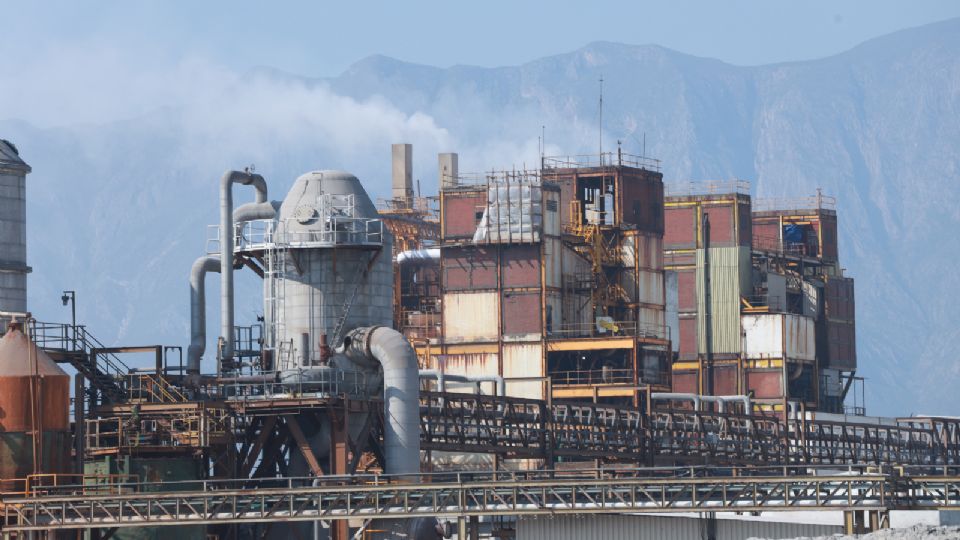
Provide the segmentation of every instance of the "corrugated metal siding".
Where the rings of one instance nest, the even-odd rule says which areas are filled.
[[[563,319],[563,298],[558,292],[547,292],[545,296],[545,303],[547,308],[547,312],[545,316],[546,324],[547,325],[545,329],[548,335],[556,331],[561,326]]]
[[[666,207],[665,215],[664,247],[667,249],[690,249],[696,247],[696,232],[697,228],[696,219],[696,211],[695,207]]]
[[[501,304],[503,313],[503,335],[541,334],[541,313],[542,309],[540,293],[518,293],[504,292]]]
[[[562,287],[562,276],[563,272],[562,259],[562,252],[563,248],[560,239],[545,238],[544,241],[544,267],[546,287],[553,287],[558,288]]]
[[[447,290],[464,290],[490,288],[497,288],[497,255],[495,249],[471,248],[443,248],[442,253],[442,265],[444,273],[443,287]]]
[[[679,322],[678,299],[678,274],[674,271],[664,271],[665,295],[665,318],[670,331],[670,338],[672,342],[672,351],[678,351],[679,347]]]
[[[498,299],[499,295],[495,292],[487,293],[448,293],[443,296],[444,313],[443,318],[445,340],[468,339],[487,339],[496,340],[498,329],[499,304]]]
[[[552,235],[559,236],[561,232],[560,223],[560,193],[557,191],[543,190],[544,206],[543,219],[545,235]]]
[[[663,305],[665,299],[663,285],[663,275],[662,271],[656,270],[639,270],[637,277],[638,281],[637,288],[637,301],[646,304],[650,304]]]
[[[503,376],[508,379],[522,377],[540,377],[544,376],[543,367],[543,349],[540,343],[533,344],[504,344],[502,348],[503,360]],[[543,383],[539,381],[508,381],[506,383],[506,393],[511,396],[538,399],[544,399]]]
[[[733,204],[725,204],[723,205],[705,205],[703,208],[703,213],[709,215],[710,229],[710,240],[712,245],[717,246],[729,246],[737,244],[734,231]]]
[[[638,234],[635,238],[635,242],[637,258],[637,265],[640,269],[659,270],[663,269],[663,242],[660,237],[651,235]]]
[[[501,278],[503,287],[539,287],[541,275],[539,245],[510,245],[502,247],[501,258]]]
[[[443,234],[445,239],[462,238],[472,238],[476,230],[479,219],[477,214],[482,212],[486,204],[486,191],[484,187],[482,191],[462,193],[446,193],[442,196],[443,206]]]
[[[743,316],[742,322],[744,331],[744,350],[746,358],[754,359],[771,358],[783,358],[795,360],[814,360],[816,355],[815,324],[812,318],[791,314],[753,314]]]
[[[750,281],[750,249],[741,247],[710,248],[711,318],[712,352],[717,353],[739,353],[741,349],[740,298]],[[696,285],[698,322],[698,347],[700,351],[706,351],[706,311],[704,285],[704,250],[698,248]]]
[[[592,515],[564,515],[552,517],[523,517],[517,520],[517,540],[577,540],[597,538],[607,540],[697,540],[704,537],[706,521],[693,517]],[[717,519],[716,540],[744,540],[748,538],[784,539],[808,536],[828,536],[842,532],[842,527],[833,525],[789,523],[780,522],[727,519]]]
[[[498,374],[499,370],[498,354],[494,353],[463,353],[459,354],[433,355],[429,364],[430,369],[438,369],[450,374],[474,376]],[[475,392],[475,388],[465,385],[452,384],[447,390],[469,393]],[[484,384],[484,392],[489,390],[489,384]]]

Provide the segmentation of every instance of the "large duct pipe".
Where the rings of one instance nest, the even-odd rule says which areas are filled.
[[[205,278],[207,272],[221,272],[220,258],[215,256],[204,256],[197,259],[192,266],[190,274],[191,341],[188,349],[186,369],[188,374],[200,374],[200,362],[205,350],[206,342]]]
[[[379,326],[354,329],[344,338],[343,351],[353,362],[370,366],[375,359],[382,366],[384,381],[384,413],[385,474],[411,475],[420,473],[419,400],[419,373],[416,353],[405,337],[394,329]]]
[[[419,378],[432,379],[437,380],[438,392],[445,392],[446,386],[446,382],[457,382],[462,383],[477,384],[485,382],[491,382],[495,384],[495,394],[501,397],[505,396],[505,381],[503,377],[498,375],[479,375],[475,376],[444,373],[439,370],[430,369],[419,371]]]
[[[220,256],[221,276],[221,338],[223,342],[221,354],[223,358],[231,358],[234,353],[233,347],[234,319],[234,295],[233,272],[234,238],[233,203],[232,185],[236,183],[244,185],[253,185],[256,190],[256,204],[267,204],[267,188],[266,183],[262,176],[244,171],[226,171],[221,179],[220,210],[220,240],[221,252]]]
[[[719,412],[723,413],[726,409],[727,402],[738,402],[742,403],[744,410],[744,414],[748,415],[752,414],[752,401],[749,395],[708,396],[689,393],[656,393],[651,393],[651,400],[690,401],[694,403],[695,410],[700,410],[700,404],[704,402],[719,404]]]
[[[440,248],[424,248],[419,249],[404,251],[398,254],[395,258],[395,263],[400,264],[413,263],[426,264],[439,263],[440,257]]]

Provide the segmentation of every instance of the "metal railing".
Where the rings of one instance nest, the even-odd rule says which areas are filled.
[[[280,397],[324,396],[334,397],[344,395],[352,397],[368,396],[369,379],[363,372],[349,371],[333,368],[322,370],[320,377],[315,370],[301,368],[297,370],[289,370],[260,373],[258,377],[240,378],[234,381],[213,383],[202,388],[203,393],[212,398],[219,398],[231,401],[249,401],[274,399]]]
[[[661,171],[661,160],[644,156],[620,152],[604,152],[596,154],[557,156],[544,157],[542,161],[543,169],[560,169],[617,166],[625,166],[655,171]]]
[[[555,324],[547,331],[547,339],[564,339],[589,337],[594,338],[635,337],[649,339],[658,339],[662,340],[669,339],[669,327],[662,325],[646,324],[635,321],[612,321],[600,323],[595,322]]]
[[[116,354],[102,351],[108,348],[94,336],[88,332],[85,326],[62,323],[47,323],[33,320],[29,326],[30,336],[34,343],[42,349],[64,353],[73,366],[83,373],[93,385],[115,398],[141,399],[153,402],[185,402],[187,397],[161,374],[137,372],[122,361]],[[137,394],[136,398],[131,393]]]
[[[548,373],[554,385],[588,385],[611,384],[626,384],[633,383],[634,377],[634,370],[630,368],[601,368],[603,369],[587,370],[556,371]]]
[[[836,198],[831,196],[826,196],[819,193],[813,196],[805,197],[781,198],[755,198],[752,202],[752,211],[771,211],[818,210],[823,209],[836,210]]]
[[[257,220],[245,222],[234,237],[234,252],[261,251],[276,246],[284,246],[290,248],[317,248],[343,246],[382,246],[384,239],[384,224],[380,218],[357,218],[337,216],[329,216],[322,221],[322,228],[302,231],[289,230],[286,222],[277,222],[273,220]],[[221,233],[219,225],[209,225],[206,246],[207,254],[220,254]]]
[[[750,195],[751,185],[749,181],[734,178],[729,180],[676,182],[664,182],[664,195],[668,197],[675,196],[716,195],[741,194]]]
[[[184,413],[161,417],[114,417],[87,419],[85,423],[85,448],[88,453],[95,453],[105,451],[119,451],[130,452],[139,449],[174,448],[180,447],[192,452],[197,449],[228,441],[231,433],[229,413],[223,409],[206,409],[201,411]]]

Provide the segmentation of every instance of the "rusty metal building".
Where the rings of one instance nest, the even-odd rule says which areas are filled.
[[[657,161],[623,154],[609,154],[587,158],[545,159],[540,171],[506,171],[473,176],[444,177],[439,199],[440,241],[434,251],[418,249],[398,255],[399,303],[404,312],[397,318],[403,332],[417,344],[424,367],[455,375],[504,377],[507,394],[535,398],[570,398],[636,402],[641,387],[669,388],[669,330],[666,324],[662,250],[663,218],[663,184]]]
[[[747,181],[673,185],[666,199],[664,250],[672,306],[670,319],[676,335],[672,370],[674,391],[714,395],[749,394],[757,410],[778,411],[794,406],[829,412],[844,412],[844,400],[856,378],[853,282],[839,265],[835,200],[821,194],[806,199],[752,201]]]

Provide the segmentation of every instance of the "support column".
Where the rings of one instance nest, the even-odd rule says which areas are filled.
[[[348,404],[344,403],[342,410],[338,412],[337,408],[330,408],[331,439],[329,457],[329,474],[338,476],[346,475],[353,471],[347,471],[348,463],[348,444],[349,438],[348,417]],[[335,520],[331,522],[330,535],[331,540],[349,540],[349,522],[345,520]]]

